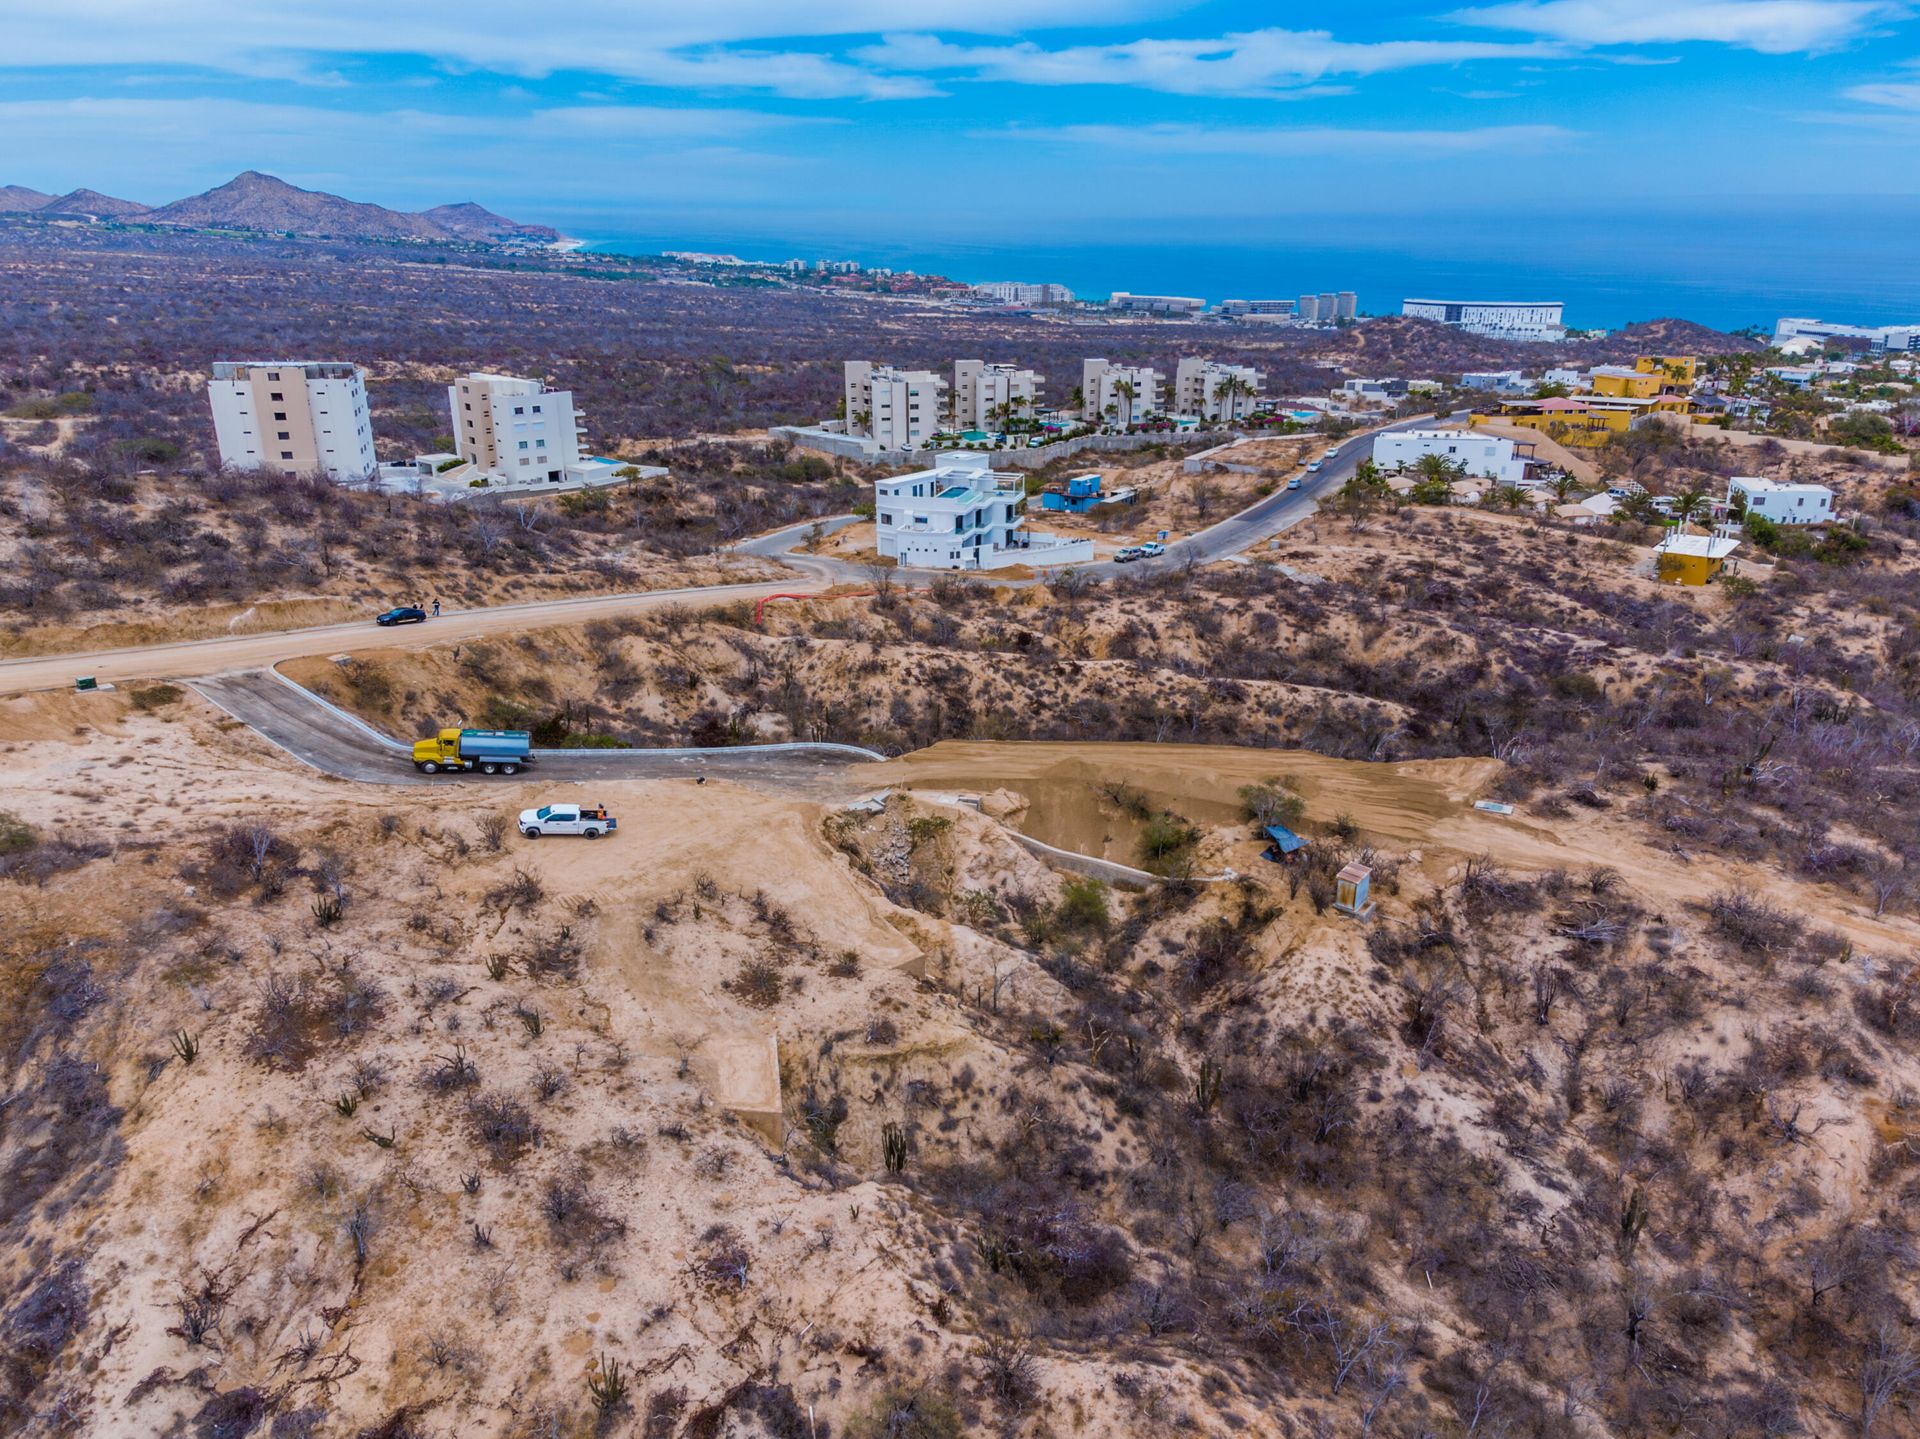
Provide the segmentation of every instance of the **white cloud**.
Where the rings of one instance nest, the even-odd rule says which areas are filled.
[[[981,132],[980,138],[1046,141],[1102,147],[1129,154],[1284,157],[1342,156],[1393,159],[1494,152],[1533,153],[1561,147],[1581,138],[1577,133],[1554,125],[1493,126],[1454,130],[1409,130],[1321,127],[1224,127],[1171,123],[1136,127],[1094,124]]]
[[[1860,37],[1881,21],[1904,17],[1909,7],[1881,0],[1516,0],[1516,2],[1458,11],[1452,18],[1470,25],[1516,31],[1583,47],[1708,42],[1774,54],[1826,51]]]
[[[900,20],[900,6],[887,0],[573,0],[561,14],[531,13],[521,0],[417,0],[399,5],[379,0],[167,0],[7,0],[0,68],[163,64],[206,67],[264,78],[307,79],[318,75],[312,56],[409,55],[440,63],[532,77],[576,70],[653,84],[758,90],[801,98],[901,98],[929,93],[924,81],[882,75],[803,48],[737,50],[743,44],[876,34]],[[1171,8],[1167,0],[913,0],[915,24],[987,34],[1078,23],[1120,23]]]
[[[882,44],[854,50],[854,59],[893,71],[962,73],[980,79],[1036,85],[1116,85],[1187,95],[1277,96],[1332,76],[1364,76],[1417,67],[1542,57],[1563,53],[1560,47],[1541,42],[1422,41],[1342,42],[1327,32],[1265,29],[1206,39],[1144,39],[1116,44],[1047,49],[1030,41],[1004,45],[959,45],[925,34],[889,34]]]
[[[1854,86],[1844,92],[1846,98],[1871,105],[1906,111],[1920,111],[1920,60],[1908,61],[1903,68],[1912,73],[1912,78],[1867,83]]]

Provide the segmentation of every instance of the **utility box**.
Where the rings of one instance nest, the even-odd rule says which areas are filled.
[[[93,676],[76,677],[74,689],[78,692],[88,692],[98,690],[97,678]]]
[[[1370,895],[1371,868],[1356,862],[1350,862],[1336,875],[1336,890],[1335,909],[1361,919],[1369,918],[1374,908]]]

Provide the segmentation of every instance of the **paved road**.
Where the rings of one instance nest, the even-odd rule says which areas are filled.
[[[859,793],[858,769],[884,758],[874,752],[850,746],[823,744],[775,745],[716,749],[604,750],[540,750],[532,768],[515,777],[461,778],[423,775],[413,769],[409,747],[268,669],[191,679],[190,685],[209,701],[303,763],[345,780],[396,785],[511,784],[532,780],[554,782],[711,777],[728,779],[766,789],[823,798]]]
[[[288,659],[380,647],[421,648],[449,641],[484,638],[552,625],[615,618],[679,604],[706,606],[782,593],[803,592],[825,583],[803,577],[779,581],[580,597],[451,611],[422,624],[382,629],[367,620],[300,629],[63,655],[22,658],[0,662],[0,695],[68,687],[77,676],[91,675],[103,681],[194,677],[272,665]]]
[[[1099,578],[1140,577],[1217,562],[1262,544],[1315,512],[1320,497],[1338,490],[1352,477],[1360,461],[1369,457],[1377,434],[1445,424],[1450,421],[1426,415],[1339,442],[1319,471],[1304,476],[1300,491],[1281,489],[1202,531],[1170,544],[1163,556],[1121,564],[1109,560],[1073,568]],[[865,566],[796,550],[811,526],[806,523],[738,544],[737,551],[786,563],[823,582],[864,582],[870,578]],[[1008,586],[1032,585],[1042,580],[995,580],[993,572],[896,569],[890,572],[900,584],[927,583],[942,576],[985,579]],[[856,516],[846,515],[821,523],[828,534],[855,522]]]

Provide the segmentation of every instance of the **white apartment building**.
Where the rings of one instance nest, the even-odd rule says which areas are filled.
[[[287,474],[323,473],[336,482],[362,482],[378,472],[365,386],[366,370],[348,363],[282,361],[214,363],[208,392],[221,464],[235,468],[275,470]]]
[[[1083,360],[1082,385],[1082,417],[1092,424],[1110,420],[1124,428],[1160,410],[1160,375],[1154,368],[1114,365],[1104,359]]]
[[[946,413],[944,394],[946,382],[934,372],[898,370],[861,361],[847,361],[844,367],[844,396],[847,434],[867,438],[880,450],[913,450],[926,447],[941,427]]]
[[[952,397],[953,426],[960,430],[996,430],[1002,428],[1007,419],[1031,417],[1037,407],[1044,380],[1037,372],[1006,364],[997,364],[974,360],[955,361]]]
[[[1731,506],[1736,496],[1744,496],[1749,513],[1759,515],[1778,525],[1804,525],[1831,522],[1835,517],[1833,490],[1825,486],[1808,483],[1785,483],[1757,477],[1734,477],[1729,480],[1727,503]]]
[[[1784,347],[1795,341],[1809,341],[1819,346],[1832,339],[1851,339],[1868,341],[1875,352],[1920,352],[1920,324],[1870,327],[1834,323],[1808,318],[1783,318],[1776,322],[1774,345]]]
[[[988,282],[972,285],[971,290],[976,296],[1005,304],[1035,306],[1071,305],[1075,298],[1074,292],[1066,286],[1050,283],[1006,282]]]
[[[1520,453],[1514,440],[1457,430],[1412,430],[1383,433],[1374,440],[1373,462],[1383,470],[1413,469],[1425,455],[1440,455],[1466,475],[1487,478],[1498,484],[1514,486],[1526,484],[1532,459]]]
[[[1113,311],[1181,316],[1201,314],[1207,306],[1204,298],[1164,295],[1133,294],[1128,292],[1113,292],[1108,301],[1108,308]]]
[[[483,473],[510,483],[528,481],[560,482],[581,463],[580,424],[570,391],[550,390],[540,381],[494,373],[476,372],[461,376],[447,387],[456,453]]]
[[[1403,303],[1403,316],[1430,320],[1489,338],[1528,342],[1557,341],[1565,338],[1562,302],[1495,302],[1423,299],[1406,299]]]
[[[1236,318],[1292,318],[1296,315],[1297,302],[1291,299],[1273,299],[1261,300],[1229,299],[1221,302],[1219,309],[1220,315]]]
[[[1492,372],[1467,372],[1462,375],[1461,384],[1464,389],[1513,394],[1530,393],[1536,388],[1533,381],[1520,369]]]
[[[1254,413],[1264,374],[1249,366],[1232,365],[1190,356],[1178,361],[1174,387],[1174,411],[1182,415],[1196,415],[1209,420],[1239,421]]]
[[[1329,324],[1342,320],[1353,320],[1357,314],[1357,292],[1302,293],[1296,302],[1295,315],[1303,322]]]

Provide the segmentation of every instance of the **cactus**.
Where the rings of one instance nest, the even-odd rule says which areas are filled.
[[[1622,1211],[1619,1222],[1619,1248],[1622,1259],[1630,1257],[1649,1221],[1650,1211],[1643,1191],[1636,1187]]]
[[[906,1166],[908,1152],[907,1137],[902,1127],[896,1123],[888,1122],[883,1129],[883,1155],[886,1168],[890,1173],[901,1174]]]
[[[590,1400],[597,1412],[604,1416],[612,1414],[625,1404],[628,1391],[628,1381],[618,1361],[602,1354],[588,1371],[586,1381]]]
[[[1217,1108],[1222,1093],[1224,1076],[1223,1068],[1210,1058],[1203,1058],[1193,1087],[1196,1105],[1204,1112]]]
[[[184,1029],[176,1031],[172,1038],[172,1048],[184,1064],[192,1064],[201,1050],[197,1038]]]

